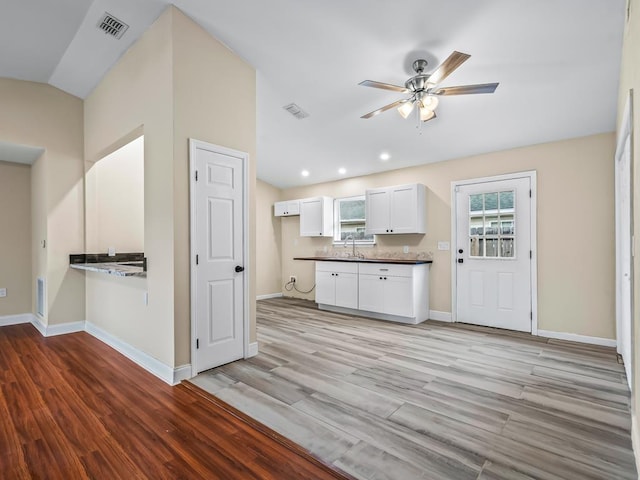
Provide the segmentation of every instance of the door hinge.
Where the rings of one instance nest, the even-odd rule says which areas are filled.
[[[530,188],[529,192],[529,196],[531,199],[532,195],[532,191]]]
[[[195,180],[197,183],[198,179],[198,172],[196,169],[195,174]]]
[[[530,259],[532,259],[532,250],[530,250]]]
[[[199,256],[200,255],[196,254],[196,265],[200,264],[199,263]]]
[[[196,339],[196,349],[199,349],[199,339]]]
[[[530,313],[530,318],[532,321],[532,310]]]

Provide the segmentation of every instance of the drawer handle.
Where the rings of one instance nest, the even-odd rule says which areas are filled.
[[[388,268],[381,268],[378,270],[382,271],[386,271],[385,272],[389,270]]]

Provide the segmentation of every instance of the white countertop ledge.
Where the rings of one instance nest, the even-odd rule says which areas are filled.
[[[143,270],[143,267],[130,265],[125,264],[128,262],[116,263],[104,262],[106,263],[89,263],[71,264],[70,267],[75,269],[89,271],[98,272],[112,275],[125,277],[130,276],[146,277],[147,272]]]

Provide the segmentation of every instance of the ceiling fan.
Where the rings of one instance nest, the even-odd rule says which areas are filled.
[[[492,83],[447,87],[436,86],[445,79],[463,63],[470,58],[470,55],[455,51],[431,74],[423,73],[428,63],[425,59],[417,59],[412,66],[416,74],[407,80],[404,87],[396,85],[369,80],[362,81],[359,85],[411,94],[408,98],[402,99],[365,114],[361,118],[367,119],[398,106],[398,111],[403,118],[407,118],[416,106],[420,121],[425,122],[436,117],[435,109],[439,102],[438,96],[490,93],[495,91],[499,83]]]

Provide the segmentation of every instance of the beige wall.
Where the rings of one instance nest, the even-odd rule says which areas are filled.
[[[614,249],[613,168],[614,134],[592,136],[498,152],[306,187],[283,190],[282,199],[293,199],[321,195],[340,197],[362,194],[369,188],[419,182],[427,185],[427,235],[377,235],[377,244],[374,250],[361,248],[365,255],[378,251],[401,251],[405,244],[413,251],[433,252],[434,262],[431,269],[430,310],[451,312],[451,252],[437,250],[437,242],[451,240],[451,181],[532,170],[537,172],[538,325],[539,329],[615,339],[614,300]],[[314,284],[314,262],[291,260],[295,256],[311,255],[325,247],[331,247],[332,239],[299,237],[299,217],[282,217],[282,276],[297,275],[300,290],[309,290]],[[295,296],[313,298],[312,294]]]
[[[144,252],[144,137],[141,136],[90,166],[86,174],[86,248],[88,253],[106,253],[111,246],[118,252]]]
[[[246,271],[249,276],[249,291],[250,339],[255,342],[255,207],[256,117],[256,89],[255,70],[177,9],[173,9],[174,141],[174,237],[175,333],[177,364],[188,363],[190,354],[189,241],[189,172],[188,139],[192,138],[248,153],[249,161],[247,176],[249,216],[249,259],[245,261]]]
[[[86,320],[169,366],[175,366],[173,320],[174,302],[173,279],[173,86],[172,71],[173,65],[171,32],[172,14],[168,9],[126,53],[85,100],[85,160],[95,162],[132,139],[133,132],[139,133],[141,125],[145,138],[144,161],[144,252],[148,259],[147,278],[143,280],[130,278],[106,278],[97,274],[86,274],[87,303],[86,308]],[[148,291],[149,305],[144,305],[143,291]]]
[[[256,183],[256,235],[259,242],[256,247],[256,273],[257,279],[256,296],[280,293],[282,289],[281,240],[281,218],[273,216],[273,204],[280,200],[281,190],[259,179]]]
[[[5,162],[0,159],[0,218],[2,222],[0,230],[0,288],[7,288],[7,296],[0,299],[0,317],[6,315],[31,313],[31,307],[31,166]]]
[[[45,153],[33,164],[31,181],[32,235],[32,271],[31,286],[35,285],[35,277],[44,276],[47,282],[47,314],[43,320],[48,325],[84,320],[85,304],[84,275],[77,271],[69,269],[69,254],[84,252],[83,155],[83,118],[82,101],[51,86],[37,83],[0,78],[0,140],[8,142],[45,148]],[[46,249],[41,248],[41,240],[46,240]],[[32,306],[30,311],[35,311],[32,296]]]
[[[249,153],[251,158],[248,175],[250,215],[250,251],[249,266],[252,328],[251,338],[255,340],[255,257],[255,208],[255,71],[174,7],[169,7],[156,22],[122,58],[85,101],[85,152],[87,161],[95,161],[132,138],[133,132],[141,131],[145,134],[144,189],[144,250],[149,262],[146,280],[126,278],[110,280],[87,274],[87,319],[128,343],[170,366],[179,366],[190,362],[189,219],[189,175],[188,138],[194,138]],[[149,306],[141,306],[146,290],[149,295]]]
[[[640,197],[638,193],[640,186],[640,0],[630,0],[630,17],[625,27],[621,74],[618,102],[618,126],[620,126],[629,91],[633,90],[634,99],[633,112],[633,141],[632,152],[633,157],[634,187],[633,198],[634,220],[635,252],[640,251]],[[634,378],[632,380],[633,390],[632,397],[633,431],[634,446],[637,464],[640,472],[640,421],[637,416],[640,408],[640,396],[637,392],[640,385],[640,314],[640,256],[636,255],[634,261],[634,302],[635,308],[632,329],[632,358],[628,360],[633,363]]]

